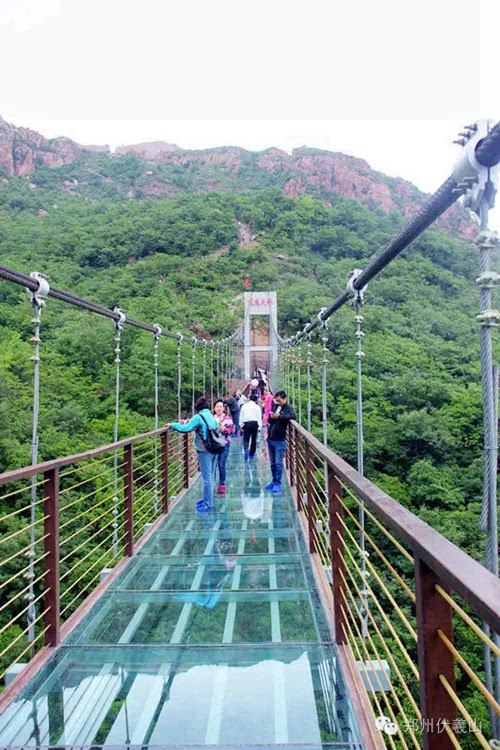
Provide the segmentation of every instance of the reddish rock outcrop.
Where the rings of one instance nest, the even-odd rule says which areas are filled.
[[[0,166],[10,175],[28,176],[33,173],[38,165],[43,165],[51,168],[55,168],[74,161],[81,157],[82,151],[81,147],[70,139],[63,137],[51,139],[47,139],[35,131],[25,128],[18,128],[8,123],[0,116]]]
[[[166,163],[183,169],[192,175],[191,191],[200,192],[219,190],[238,190],[255,187],[265,184],[280,186],[286,194],[294,198],[307,194],[320,198],[329,206],[337,195],[354,199],[371,208],[375,207],[387,212],[398,211],[409,219],[416,214],[427,198],[414,185],[400,178],[393,178],[372,170],[367,162],[362,159],[338,153],[302,147],[294,150],[291,154],[277,148],[271,148],[256,154],[239,147],[228,147],[191,151],[181,149],[174,144],[160,141],[119,147],[110,158],[131,153],[158,164]],[[83,157],[86,151],[110,151],[108,146],[81,146],[67,138],[47,139],[31,129],[14,127],[0,117],[0,166],[10,175],[30,176],[40,164],[54,169]],[[146,164],[140,181],[126,193],[131,200],[145,196],[172,197],[186,189],[148,168]],[[474,238],[478,229],[466,210],[459,204],[455,204],[436,223],[446,231],[467,238]],[[78,181],[62,184],[69,193],[77,190]],[[84,171],[97,174],[91,164],[82,163]],[[112,178],[101,175],[104,182],[112,182]]]

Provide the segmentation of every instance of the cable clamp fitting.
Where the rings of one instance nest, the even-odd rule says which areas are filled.
[[[184,338],[184,336],[180,333],[178,331],[177,336],[178,345],[179,344],[181,344]]]
[[[322,316],[326,311],[328,307],[322,307],[319,312],[317,316],[317,319],[319,323],[322,328],[326,329],[328,324],[328,321],[323,319]]]
[[[119,316],[117,321],[116,319],[115,322],[115,327],[117,331],[117,332],[121,332],[126,319],[126,316],[120,308],[116,307],[112,311]]]
[[[500,310],[493,309],[489,309],[484,311],[476,317],[477,322],[484,327],[498,327],[500,323]]]
[[[155,330],[154,334],[153,334],[155,341],[158,341],[159,337],[162,335],[163,331],[162,327],[158,324],[154,324],[153,326]]]
[[[457,185],[453,192],[464,195],[464,206],[479,218],[483,200],[487,201],[489,208],[493,208],[500,171],[500,165],[489,168],[482,165],[476,158],[476,148],[483,139],[487,136],[490,129],[496,125],[495,120],[482,119],[469,126],[465,127],[464,132],[458,135],[462,136],[454,142],[463,147],[462,151],[453,168],[452,173]]]
[[[364,294],[367,288],[367,285],[359,289],[354,288],[354,283],[358,277],[362,274],[362,269],[357,268],[350,272],[346,288],[349,295],[351,297],[357,301],[361,304],[363,303]]]
[[[29,277],[38,282],[38,287],[36,290],[26,289],[29,293],[31,302],[41,308],[45,306],[45,301],[50,292],[50,285],[46,276],[39,272],[34,271],[29,273]]]

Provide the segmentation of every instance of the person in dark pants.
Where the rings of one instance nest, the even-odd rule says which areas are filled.
[[[231,396],[226,399],[225,403],[229,408],[230,413],[233,424],[233,437],[238,437],[240,426],[240,408],[238,392],[241,397],[241,392],[235,391]]]
[[[285,391],[278,391],[275,395],[275,399],[272,410],[269,416],[268,438],[267,439],[272,480],[265,488],[276,494],[280,493],[282,488],[283,458],[287,448],[286,437],[286,433],[289,422],[296,419],[295,412],[288,403]]]
[[[241,407],[240,416],[240,425],[243,430],[243,438],[244,454],[245,460],[254,459],[256,451],[257,437],[258,430],[262,427],[262,411],[258,403],[257,395],[252,394],[248,402]]]

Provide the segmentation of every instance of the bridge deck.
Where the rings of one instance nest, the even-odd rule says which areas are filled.
[[[288,486],[278,498],[263,489],[270,478],[262,442],[256,461],[243,463],[240,443],[233,439],[228,464],[227,496],[217,500],[215,512],[197,516],[194,503],[201,497],[198,479],[148,542],[30,685],[0,718],[0,745],[9,747],[80,746],[138,746],[189,748],[207,746],[259,748],[276,746],[318,750],[323,747],[360,748],[357,731],[322,608]]]

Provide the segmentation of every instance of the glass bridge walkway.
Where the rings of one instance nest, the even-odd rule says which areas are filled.
[[[99,746],[177,748],[215,747],[234,748],[292,747],[307,750],[326,748],[362,748],[339,668],[335,650],[314,582],[308,554],[287,485],[278,498],[263,489],[270,478],[263,441],[255,461],[244,463],[239,442],[233,439],[228,464],[227,496],[216,500],[215,512],[196,515],[195,504],[201,494],[200,479],[196,481],[154,534],[32,682],[0,717],[0,747],[94,747]]]

